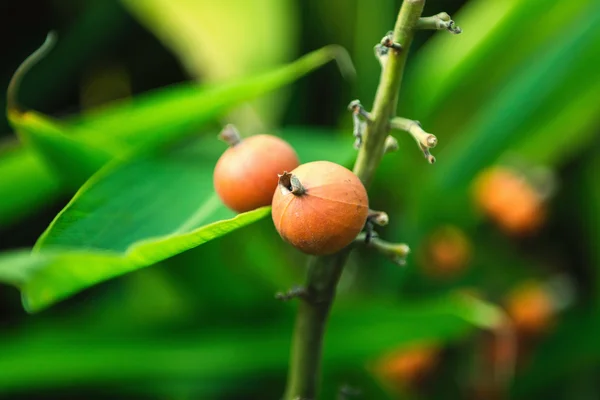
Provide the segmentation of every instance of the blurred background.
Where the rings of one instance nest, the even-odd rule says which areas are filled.
[[[369,191],[371,208],[388,212],[391,223],[377,232],[388,241],[408,243],[412,251],[404,267],[364,248],[354,252],[342,278],[325,342],[321,399],[490,399],[495,398],[598,399],[600,391],[600,246],[600,73],[600,3],[594,0],[427,0],[424,16],[447,11],[464,31],[460,36],[444,32],[420,32],[413,43],[400,97],[399,116],[419,120],[426,131],[437,134],[436,164],[429,165],[409,134],[394,131],[400,150],[386,156]],[[161,224],[171,216],[162,210],[178,207],[178,198],[205,196],[193,187],[211,188],[212,166],[226,146],[214,138],[224,123],[235,123],[244,136],[266,132],[280,135],[295,146],[303,162],[327,158],[350,167],[355,156],[348,102],[357,98],[370,109],[381,69],[372,48],[393,26],[401,1],[183,0],[46,0],[1,2],[0,25],[3,38],[0,87],[5,88],[17,67],[54,29],[59,36],[55,49],[25,77],[18,94],[21,103],[70,127],[81,126],[102,112],[113,120],[101,134],[107,139],[122,127],[138,124],[110,108],[133,104],[150,90],[158,101],[170,102],[175,95],[167,87],[192,82],[217,86],[273,69],[330,43],[346,47],[357,70],[356,79],[344,79],[332,62],[293,83],[223,112],[215,113],[193,124],[176,124],[176,113],[142,116],[147,125],[136,136],[141,143],[161,128],[177,139],[159,150],[176,155],[184,149],[200,149],[183,180],[166,187],[160,164],[134,171],[129,192],[111,191],[109,197],[128,199],[133,220],[141,203],[157,211],[143,215],[142,223]],[[302,282],[306,257],[281,241],[269,217],[157,264],[99,284],[36,314],[24,312],[18,289],[0,284],[0,399],[134,398],[145,399],[279,399],[284,389],[295,304],[276,302],[273,294]],[[64,157],[69,168],[54,168],[45,146],[28,134],[17,135],[4,114],[0,120],[0,248],[4,254],[31,247],[86,179],[87,156],[54,148],[54,156]],[[86,269],[85,256],[77,267]]]

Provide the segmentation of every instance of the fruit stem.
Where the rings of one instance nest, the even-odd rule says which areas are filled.
[[[322,345],[328,315],[335,296],[336,287],[349,254],[351,245],[333,255],[310,258],[306,283],[307,297],[300,302],[292,342],[290,366],[284,400],[300,399],[316,399],[318,392]],[[385,144],[390,128],[390,121],[395,114],[407,54],[426,0],[404,0],[399,13],[394,30],[391,36],[391,43],[400,44],[401,50],[390,50],[382,62],[384,66],[371,115],[371,119],[362,135],[362,141],[354,168],[354,172],[367,188],[372,180],[384,154]]]
[[[232,124],[227,124],[222,130],[217,137],[228,144],[232,147],[240,143],[242,139],[236,127]]]

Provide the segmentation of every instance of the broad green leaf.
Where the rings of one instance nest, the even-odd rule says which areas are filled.
[[[30,254],[22,251],[16,253],[11,252],[0,255],[0,280],[14,285],[21,290],[24,308],[30,312],[40,311],[58,301],[86,288],[109,279],[137,269],[151,265],[226,234],[231,231],[269,215],[270,208],[266,207],[238,215],[232,218],[213,222],[195,229],[191,229],[195,224],[191,224],[184,233],[176,232],[138,242],[127,248],[125,252],[108,251],[101,249],[83,249],[54,247]],[[198,213],[198,221],[206,219],[207,215]],[[210,206],[206,206],[203,210],[208,213]]]
[[[31,112],[10,112],[10,120],[20,135],[32,144],[63,175],[78,183],[82,178],[87,177],[112,156],[124,157],[134,151],[156,148],[194,134],[206,123],[243,102],[290,83],[335,58],[342,62],[343,67],[352,68],[345,52],[339,46],[329,46],[308,54],[294,62],[268,72],[226,83],[201,86],[194,84],[182,84],[159,90],[125,101],[120,101],[84,115],[59,124],[39,114]]]
[[[0,229],[11,225],[26,215],[47,205],[58,197],[61,193],[60,184],[57,178],[49,172],[45,165],[34,152],[15,144],[14,148],[0,149]]]
[[[162,387],[173,381],[189,380],[207,382],[202,388],[204,395],[217,393],[225,382],[231,384],[259,374],[266,377],[283,372],[288,364],[290,330],[281,329],[282,320],[272,324],[253,328],[249,326],[234,333],[230,330],[219,330],[218,326],[204,327],[201,331],[184,334],[161,333],[160,337],[122,334],[106,335],[85,327],[78,330],[50,327],[45,331],[29,332],[2,338],[4,349],[0,354],[0,391],[7,393],[25,392],[33,386],[39,390],[72,386],[75,375],[79,384],[100,385],[153,382]],[[334,309],[330,320],[324,355],[324,370],[328,372],[337,371],[361,370],[367,361],[386,351],[423,340],[437,341],[441,344],[458,340],[474,330],[470,320],[461,317],[465,314],[475,314],[477,310],[465,311],[472,303],[463,301],[461,296],[449,295],[419,303],[402,303],[374,298],[358,302],[342,302]],[[139,391],[146,385],[136,384]],[[291,328],[291,319],[284,322]]]

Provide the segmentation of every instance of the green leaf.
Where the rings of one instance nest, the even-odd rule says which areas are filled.
[[[138,242],[128,248],[125,253],[97,250],[74,249],[55,247],[30,254],[24,251],[4,253],[0,258],[0,280],[16,286],[21,290],[24,308],[29,312],[37,312],[81,290],[114,277],[151,265],[226,234],[231,231],[264,217],[270,213],[270,207],[266,207],[241,214],[229,219],[217,221],[182,233],[176,232]]]
[[[259,2],[216,2],[208,0],[183,0],[174,2],[167,0],[154,0],[138,1],[122,0],[121,2],[147,29],[155,34],[160,41],[174,53],[191,76],[204,82],[217,82],[256,73],[267,67],[291,60],[297,47],[298,37],[296,30],[296,5],[290,2],[282,2],[278,0],[263,0]],[[233,122],[245,126],[240,120],[256,120],[258,116],[265,126],[277,125],[277,121],[287,105],[282,92],[260,98],[229,116]],[[235,38],[236,51],[223,51],[223,41],[225,37]],[[256,29],[256,20],[261,20],[260,29]]]
[[[124,145],[129,148],[148,147],[157,147],[165,142],[177,140],[195,133],[202,125],[238,105],[246,101],[290,83],[332,60],[337,59],[343,68],[351,68],[346,52],[338,46],[327,46],[306,55],[294,62],[282,67],[252,77],[248,77],[225,83],[200,86],[193,84],[178,85],[138,97],[131,101],[120,102],[96,112],[88,114],[72,121],[76,132],[85,133],[86,140],[101,140],[110,131],[110,137],[117,145]]]
[[[61,194],[59,180],[47,170],[45,165],[34,152],[21,146],[15,145],[14,147],[0,150],[0,204],[0,229],[9,226],[28,214],[49,204]]]
[[[594,371],[600,361],[600,346],[598,342],[598,332],[600,328],[600,315],[596,312],[584,312],[578,311],[565,316],[556,330],[541,342],[536,349],[535,355],[517,376],[513,389],[514,397],[528,399],[535,398],[537,393],[553,382],[576,376],[590,370]]]
[[[145,382],[163,389],[171,382],[193,381],[207,383],[200,388],[205,396],[216,393],[223,388],[223,382],[231,383],[259,377],[265,378],[284,371],[288,363],[289,331],[281,329],[281,320],[272,324],[250,327],[232,333],[231,328],[224,330],[214,325],[203,327],[200,331],[183,334],[163,333],[159,336],[117,334],[107,335],[84,326],[79,330],[57,328],[55,324],[43,331],[22,333],[1,339],[5,349],[0,355],[0,391],[13,393],[26,391],[33,387],[37,390],[73,386],[73,375],[79,384],[97,385],[120,384]],[[421,340],[433,340],[442,344],[458,340],[473,331],[471,321],[461,317],[470,306],[460,296],[450,295],[419,303],[409,303],[373,298],[357,302],[340,302],[332,312],[324,355],[324,368],[327,372],[355,370],[360,371],[367,361],[386,351]],[[144,390],[145,385],[135,384],[136,390]],[[475,314],[477,310],[470,310],[465,314]]]
[[[494,161],[514,141],[518,140],[522,132],[521,127],[532,122],[538,112],[542,112],[556,90],[560,89],[566,80],[572,79],[582,65],[587,65],[600,36],[600,16],[597,5],[592,5],[582,13],[582,17],[570,26],[561,37],[553,41],[543,54],[533,54],[527,65],[506,83],[506,87],[487,103],[484,108],[466,129],[465,133],[455,140],[439,155],[444,162],[444,168],[437,171],[435,184],[439,190],[452,190],[457,187],[464,187],[478,170]],[[568,59],[573,62],[564,62]]]
[[[239,104],[290,83],[332,60],[337,59],[346,72],[351,65],[344,50],[338,46],[328,46],[308,54],[294,62],[267,72],[226,83],[202,86],[194,84],[182,84],[159,90],[124,101],[120,101],[59,124],[40,114],[31,112],[8,112],[11,123],[23,138],[42,154],[59,173],[72,183],[80,183],[112,157],[126,157],[133,151],[158,148],[168,143],[193,135],[205,124]]]
[[[557,33],[569,30],[569,25],[580,20],[592,2],[588,0],[576,2],[557,2],[553,0],[533,0],[526,3],[516,0],[474,0],[467,3],[453,18],[465,33],[459,36],[448,35],[441,32],[433,37],[416,56],[406,81],[406,105],[417,114],[419,119],[431,119],[434,126],[430,127],[434,132],[447,126],[455,126],[468,119],[493,92],[502,90],[503,82],[521,68],[521,64],[532,54],[537,53],[548,47],[547,43],[556,40]],[[524,36],[519,28],[526,25],[530,29],[529,34]]]
[[[69,127],[36,112],[26,111],[28,112],[8,112],[10,121],[23,143],[35,151],[56,174],[61,177],[64,183],[73,190],[80,186],[96,171],[111,159],[115,150],[109,151],[104,148],[86,143],[80,138],[70,135]]]

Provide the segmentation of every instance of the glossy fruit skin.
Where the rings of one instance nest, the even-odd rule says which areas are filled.
[[[368,214],[368,196],[362,182],[349,170],[337,164],[325,161],[317,161],[301,165],[290,173],[298,178],[305,190],[304,194],[296,195],[282,185],[278,186],[273,196],[272,207],[272,217],[276,228],[283,239],[305,253],[315,255],[333,254],[350,244],[364,227]]]
[[[215,191],[226,206],[231,209],[241,213],[271,204],[273,193],[278,183],[278,174],[294,169],[299,165],[298,156],[292,147],[282,139],[271,135],[262,134],[249,137],[226,150],[219,159],[214,170],[213,179]]]

